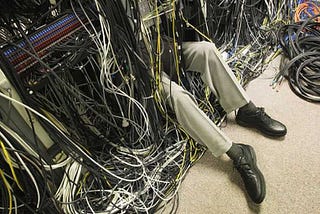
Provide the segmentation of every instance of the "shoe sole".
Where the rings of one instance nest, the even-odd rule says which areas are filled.
[[[263,175],[259,169],[257,165],[257,161],[255,152],[253,148],[249,145],[247,145],[241,144],[244,146],[248,148],[250,153],[252,157],[252,161],[253,165],[252,167],[258,172],[258,176],[259,176],[263,183],[265,183],[265,180]],[[260,203],[264,200],[266,193],[266,186],[264,185],[262,185],[261,193],[261,197],[256,201],[254,202],[258,204]]]
[[[244,122],[240,120],[236,120],[237,124],[239,124],[239,125],[244,127],[253,128],[257,130],[270,137],[282,137],[286,135],[286,133],[272,133],[264,130],[258,127],[256,127],[248,123]]]

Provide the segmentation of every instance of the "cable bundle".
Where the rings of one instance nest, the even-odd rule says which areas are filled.
[[[143,33],[145,39],[142,48],[137,36],[141,32],[139,8],[135,1],[128,1],[128,6],[116,1],[98,1],[63,0],[48,9],[39,20],[34,20],[23,23],[20,15],[10,14],[12,19],[3,18],[2,25],[13,34],[2,47],[2,70],[8,83],[1,86],[1,98],[8,102],[8,112],[16,111],[23,116],[32,133],[28,139],[24,138],[24,130],[19,130],[5,119],[1,123],[1,139],[3,143],[1,159],[2,197],[1,210],[8,213],[93,213],[97,212],[114,213],[152,213],[161,208],[161,204],[176,198],[178,188],[187,171],[204,152],[205,148],[195,143],[172,118],[168,118],[168,112],[162,100],[156,96],[159,91],[157,83],[159,76],[148,71],[159,66],[144,56],[145,46],[149,46],[153,52],[156,48],[148,37],[150,32]],[[42,126],[54,144],[48,147],[39,131]],[[8,113],[8,121],[14,121],[13,113]],[[71,22],[68,17],[80,24],[81,28]],[[27,60],[20,69],[20,60]],[[128,17],[126,11],[130,11],[132,16]],[[44,28],[38,28],[45,23]]]
[[[207,16],[210,35],[219,46],[232,42],[234,46],[240,45],[247,44],[252,41],[252,38],[255,38],[260,28],[263,21],[267,14],[267,5],[262,1],[228,1],[219,1],[211,0],[207,2],[208,18]]]
[[[281,0],[279,1],[251,1],[247,0],[237,1],[228,1],[208,0],[206,5],[207,9],[207,15],[206,24],[209,30],[209,34],[224,54],[228,63],[243,86],[247,86],[250,81],[262,74],[270,61],[280,53],[277,50],[277,38],[276,33],[279,27],[285,24],[291,8],[290,5],[294,3]]]
[[[295,94],[304,99],[311,102],[320,102],[320,86],[319,82],[320,76],[319,60],[320,54],[319,38],[320,34],[319,28],[320,24],[318,21],[320,15],[316,15],[304,21],[286,25],[281,28],[279,32],[279,38],[281,46],[286,56],[288,57],[289,61],[284,64],[281,72],[276,77],[274,81],[275,83],[280,82],[283,76],[287,77],[289,81],[290,87]]]
[[[183,21],[188,25],[188,20],[176,13],[176,6],[172,0],[161,1],[161,7],[153,1],[124,1],[82,0],[61,0],[52,5],[45,1],[12,1],[16,8],[23,8],[20,13],[13,10],[1,12],[0,28],[1,45],[1,101],[0,110],[4,109],[0,122],[0,144],[2,152],[0,156],[1,210],[5,213],[91,213],[99,212],[110,213],[153,213],[164,208],[167,202],[175,200],[171,212],[176,211],[178,201],[177,191],[188,169],[202,156],[206,149],[192,140],[178,124],[163,100],[161,84],[162,60],[166,39],[162,34],[163,26],[172,40],[171,58],[173,62],[168,72],[177,76],[179,82],[197,97],[202,109],[218,125],[226,115],[215,103],[215,99],[194,74],[186,75],[180,71],[180,59],[179,46],[182,38],[176,30]],[[193,27],[203,30],[207,26],[210,34],[221,44],[221,49],[229,53],[229,62],[244,85],[262,72],[261,66],[265,64],[264,58],[271,49],[263,44],[274,45],[273,29],[283,22],[276,21],[286,1],[273,2],[225,1],[221,2],[207,1],[208,10],[218,10],[209,14],[205,22]],[[15,125],[19,115],[25,123],[24,127]],[[268,15],[272,24],[265,24]],[[37,18],[35,9],[42,15]],[[197,8],[198,13],[205,8]],[[228,30],[222,34],[224,26]],[[27,14],[26,8],[32,8]],[[236,32],[236,36],[228,38]]]

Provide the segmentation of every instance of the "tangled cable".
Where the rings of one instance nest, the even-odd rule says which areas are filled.
[[[92,0],[27,1],[19,0],[4,4],[14,6],[6,12],[2,7],[0,17],[1,67],[0,74],[1,83],[0,88],[0,176],[1,202],[0,209],[2,213],[150,213],[165,209],[168,201],[173,201],[172,213],[176,212],[178,201],[178,189],[187,171],[205,152],[206,148],[195,142],[176,121],[161,95],[161,64],[166,38],[162,36],[162,26],[173,39],[172,58],[175,63],[170,68],[171,73],[177,76],[178,82],[197,98],[200,108],[218,125],[224,120],[225,113],[213,96],[194,73],[185,74],[181,71],[179,46],[182,35],[175,29],[185,23],[207,39],[213,38],[227,55],[228,62],[243,85],[247,84],[254,78],[261,74],[267,62],[266,57],[276,42],[274,30],[285,23],[278,18],[283,14],[287,15],[286,1],[206,1],[206,7],[198,0],[194,17],[183,16],[175,11],[182,9],[172,0],[161,1],[161,7],[155,1],[141,0],[114,1]],[[308,65],[308,69],[300,69],[304,81],[310,85],[319,75],[310,71],[317,70],[317,49],[313,49],[309,55],[315,57],[302,63]],[[307,40],[302,38],[293,51],[302,50],[317,43],[316,39],[307,37],[318,32],[311,23],[304,27]],[[292,36],[288,34],[289,40],[284,40],[283,45],[292,44]],[[200,20],[198,24],[189,21],[193,18]],[[208,17],[202,17],[201,11],[206,13]],[[305,88],[305,83],[296,86]],[[20,7],[21,12],[13,11]],[[300,38],[301,33],[294,33]]]
[[[279,38],[281,46],[285,54],[288,58],[289,62],[285,63],[282,70],[275,78],[274,82],[279,82],[284,75],[289,81],[290,87],[295,94],[304,99],[311,102],[320,102],[320,86],[319,82],[320,78],[320,68],[318,63],[320,55],[320,47],[319,43],[320,39],[320,33],[319,29],[320,24],[318,21],[320,15],[316,15],[304,21],[283,26],[279,31]]]
[[[0,157],[1,213],[94,213],[98,212],[111,213],[153,213],[157,210],[166,208],[164,204],[172,200],[177,200],[177,193],[180,184],[189,168],[207,149],[193,141],[172,118],[167,118],[167,110],[162,100],[156,98],[156,79],[149,70],[155,67],[143,53],[145,49],[137,39],[141,32],[145,38],[143,45],[151,45],[151,51],[157,50],[149,38],[150,32],[142,32],[140,19],[152,15],[158,15],[156,10],[142,16],[136,1],[127,1],[127,5],[122,5],[120,1],[110,1],[60,0],[37,20],[27,14],[18,15],[11,13],[1,17],[1,26],[12,34],[8,40],[8,35],[1,38],[5,42],[1,48],[1,78],[5,83],[0,90],[1,107],[0,138],[2,153]],[[23,116],[23,124],[16,126],[17,118]],[[170,1],[162,11],[170,11]],[[28,19],[21,19],[22,15],[28,16]],[[173,213],[177,206],[172,206]]]
[[[209,30],[209,35],[218,46],[223,53],[229,65],[232,69],[242,85],[245,87],[254,79],[262,74],[270,61],[276,57],[280,53],[277,48],[277,34],[278,28],[286,23],[286,18],[290,10],[290,6],[291,2],[283,1],[261,1],[241,0],[243,1],[208,0],[206,5],[207,9],[207,15],[206,24]]]

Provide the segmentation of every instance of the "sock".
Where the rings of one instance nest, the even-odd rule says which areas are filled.
[[[240,146],[234,143],[233,142],[231,147],[226,153],[232,160],[236,160],[241,154],[242,156],[242,150]]]
[[[257,108],[254,104],[254,102],[253,104],[251,100],[250,102],[240,108],[239,110],[247,112],[252,112],[256,111]]]

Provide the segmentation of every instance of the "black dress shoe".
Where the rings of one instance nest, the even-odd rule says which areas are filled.
[[[240,109],[238,111],[236,117],[236,121],[239,125],[247,127],[251,127],[255,128],[259,130],[263,133],[269,136],[276,137],[281,137],[285,135],[286,135],[287,131],[286,126],[280,122],[271,118],[270,116],[265,113],[264,108],[257,108],[256,111],[244,111]]]
[[[248,145],[240,144],[238,144],[240,147],[242,151],[242,155],[241,155],[235,160],[234,161],[234,165],[240,174],[243,180],[246,189],[248,194],[252,200],[254,202],[257,204],[261,203],[264,199],[266,194],[266,186],[263,174],[261,172],[258,168],[256,164],[256,156],[254,151],[252,147]]]

